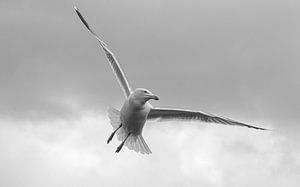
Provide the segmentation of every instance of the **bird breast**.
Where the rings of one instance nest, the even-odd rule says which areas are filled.
[[[134,135],[138,135],[142,133],[142,130],[147,118],[149,111],[150,113],[151,106],[149,103],[145,103],[145,104],[141,106],[137,106],[129,101],[130,100],[126,100],[121,110],[121,120],[124,130],[126,130],[128,133],[131,132],[133,136]]]

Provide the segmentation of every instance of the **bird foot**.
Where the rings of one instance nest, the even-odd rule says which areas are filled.
[[[112,133],[109,137],[107,141],[107,144],[109,144],[112,139],[114,135],[114,133]]]
[[[118,146],[115,152],[116,153],[120,153],[118,152],[122,149],[123,145],[122,143],[120,146]]]

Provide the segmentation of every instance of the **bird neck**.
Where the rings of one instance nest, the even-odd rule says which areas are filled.
[[[129,99],[129,102],[131,106],[137,109],[143,109],[145,107],[146,101],[142,100],[134,99]]]

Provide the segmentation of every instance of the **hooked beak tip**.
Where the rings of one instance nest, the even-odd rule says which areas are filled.
[[[154,96],[153,98],[154,100],[158,100],[160,99],[156,96]]]
[[[153,94],[147,94],[146,97],[147,100],[153,99],[154,100],[159,100],[159,97]]]

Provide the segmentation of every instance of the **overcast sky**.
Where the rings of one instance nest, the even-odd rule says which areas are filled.
[[[300,23],[300,3],[295,0],[151,0],[74,0],[54,0],[50,1],[26,0],[0,0],[0,19],[1,25],[0,48],[0,145],[2,150],[0,156],[0,186],[121,186],[209,186],[213,187],[240,186],[299,186],[300,170],[300,114],[300,62]],[[214,124],[171,122],[163,123],[147,123],[143,135],[153,154],[144,156],[124,148],[119,155],[114,152],[119,143],[115,139],[109,146],[105,143],[112,130],[105,112],[110,105],[120,109],[124,100],[123,94],[105,58],[96,41],[84,27],[73,10],[73,5],[77,6],[89,22],[113,51],[122,65],[133,88],[142,87],[147,88],[160,97],[160,101],[152,101],[153,106],[170,106],[208,111],[254,125],[274,129],[269,132]]]

